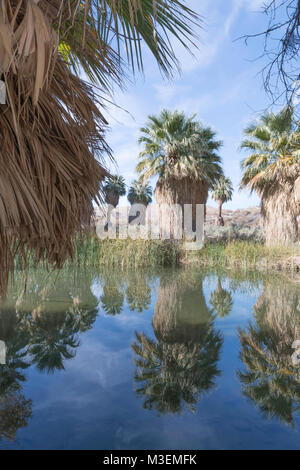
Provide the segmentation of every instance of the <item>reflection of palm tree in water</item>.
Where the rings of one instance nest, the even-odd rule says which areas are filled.
[[[300,297],[299,286],[281,279],[266,282],[263,292],[254,309],[256,324],[250,324],[246,330],[240,330],[239,334],[241,345],[240,357],[245,366],[245,370],[238,371],[237,374],[241,382],[244,395],[251,399],[263,415],[271,419],[275,417],[287,424],[295,426],[294,415],[300,412],[300,365],[293,365],[291,357],[294,351],[291,346],[295,340],[300,339]]]
[[[38,273],[32,272],[26,281],[26,290],[25,295],[18,296],[17,305],[18,314],[30,332],[30,342],[29,351],[32,363],[36,364],[40,371],[54,372],[56,369],[60,370],[64,369],[64,360],[74,358],[79,342],[76,337],[77,333],[89,330],[96,319],[98,302],[91,291],[92,275],[85,273],[84,281],[76,271],[72,276],[59,274],[57,278],[48,275],[45,279],[36,278]]]
[[[147,283],[147,281],[145,273],[135,271],[132,273],[130,273],[126,281],[127,285],[126,294],[128,305],[131,311],[137,311],[141,313],[148,308],[151,302],[151,289]]]
[[[45,314],[37,318],[33,323],[31,331],[32,335],[30,343],[29,352],[32,358],[32,363],[37,365],[40,371],[52,372],[64,369],[64,361],[75,357],[79,342],[76,338],[77,331],[74,328],[72,317],[68,317],[65,312],[57,312],[50,315]]]
[[[103,293],[100,298],[101,304],[103,309],[107,315],[116,315],[121,313],[123,309],[124,299],[125,298],[124,291],[124,285],[122,276],[115,271],[108,271],[104,270],[101,275],[104,284],[103,287]]]
[[[34,271],[27,275],[16,273],[15,283],[8,295],[6,300],[0,307],[0,340],[4,341],[6,346],[6,364],[0,366],[0,438],[14,439],[18,428],[25,426],[31,415],[31,400],[27,400],[21,392],[21,385],[26,379],[24,372],[30,365],[36,364],[40,371],[52,372],[56,369],[64,369],[64,361],[75,356],[75,349],[79,345],[78,334],[86,331],[91,328],[96,318],[98,301],[91,292],[91,286],[93,277],[92,273],[84,273],[84,278],[78,273],[71,274],[62,271],[58,275],[52,276],[44,272]]]
[[[23,372],[30,366],[26,359],[27,355],[28,334],[19,327],[17,316],[15,310],[2,310],[0,313],[0,339],[5,342],[6,350],[6,363],[0,365],[0,439],[14,440],[18,429],[27,426],[27,422],[31,415],[31,400],[27,400],[21,392],[21,383],[25,381],[25,376]]]
[[[232,295],[230,291],[224,290],[221,283],[221,279],[218,275],[218,284],[216,289],[211,295],[209,302],[217,316],[222,318],[230,315],[232,308],[233,304]]]
[[[135,375],[136,393],[144,398],[144,407],[148,409],[155,409],[160,413],[180,413],[186,404],[188,409],[193,410],[204,393],[212,389],[215,385],[215,379],[220,373],[217,367],[222,341],[220,333],[214,330],[213,317],[206,305],[202,289],[203,279],[201,275],[192,277],[186,272],[161,278],[153,323],[154,330],[157,341],[153,341],[144,334],[136,334],[136,341],[132,345],[135,355],[135,361],[137,368]]]
[[[16,434],[19,428],[28,426],[28,421],[31,417],[32,413],[32,401],[25,398],[23,394],[16,390],[10,390],[4,395],[0,395],[0,442],[3,438],[12,441],[16,438]]]

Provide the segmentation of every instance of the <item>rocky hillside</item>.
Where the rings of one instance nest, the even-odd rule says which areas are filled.
[[[223,209],[223,217],[225,222],[225,226],[232,226],[234,225],[251,227],[260,225],[260,207],[252,207],[245,209],[239,209],[234,211]],[[207,206],[207,210],[206,225],[214,225],[217,215],[217,208]],[[119,207],[117,211],[120,223],[124,223],[127,219],[127,211],[125,207]],[[99,209],[96,213],[96,220],[102,219]],[[112,215],[112,220],[114,220],[116,214]]]
[[[225,224],[230,226],[234,225],[245,226],[256,226],[260,225],[260,219],[261,221],[260,212],[260,207],[252,207],[245,209],[239,209],[234,211],[230,210],[223,210],[222,212]],[[217,215],[217,208],[212,208],[214,207],[207,206],[207,216],[206,221],[207,225],[211,225],[215,224],[215,222]]]

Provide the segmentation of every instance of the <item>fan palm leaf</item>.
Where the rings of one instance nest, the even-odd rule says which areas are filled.
[[[134,180],[131,185],[128,192],[128,201],[132,204],[138,203],[141,204],[147,205],[151,203],[152,201],[152,189],[150,185],[139,180]]]
[[[222,144],[220,141],[215,140],[215,132],[194,120],[195,115],[187,118],[183,112],[163,110],[159,116],[149,116],[147,126],[140,129],[140,134],[139,143],[143,145],[144,149],[140,152],[139,158],[140,160],[136,168],[137,171],[144,180],[157,175],[161,178],[171,178],[180,179],[184,177],[189,177],[196,180],[205,180],[211,185],[222,172],[220,164],[221,160],[217,153]]]
[[[98,80],[103,84],[110,83],[112,76],[118,83],[122,78],[124,61],[129,64],[133,71],[138,70],[143,70],[143,43],[149,49],[157,62],[163,74],[170,76],[179,66],[174,49],[170,41],[170,36],[185,48],[189,50],[196,45],[197,37],[197,30],[201,24],[201,18],[181,1],[177,0],[88,0],[84,1],[68,0],[63,7],[60,13],[62,20],[58,27],[61,39],[61,47],[75,72],[79,73],[81,67],[90,78]],[[125,56],[123,61],[123,51],[125,51]],[[55,3],[62,3],[57,0]]]
[[[245,129],[244,134],[248,137],[241,143],[241,148],[249,150],[252,153],[242,161],[243,176],[241,184],[242,187],[249,187],[251,191],[255,190],[261,195],[264,190],[273,185],[293,178],[295,167],[299,172],[300,164],[299,152],[300,140],[300,129],[298,124],[296,128],[293,123],[291,110],[287,109],[283,109],[280,113],[276,114],[272,113],[267,114],[261,117],[260,122],[256,125],[254,124]]]

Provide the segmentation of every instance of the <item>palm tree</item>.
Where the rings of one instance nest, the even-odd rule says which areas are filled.
[[[111,218],[113,210],[113,208],[116,208],[119,202],[120,197],[126,195],[126,190],[125,181],[123,177],[118,175],[114,175],[109,177],[108,177],[106,182],[104,186],[105,201],[108,205],[107,215],[106,216],[107,222],[105,226],[105,230],[108,230],[108,226],[111,222]],[[118,221],[119,214],[116,215]]]
[[[0,11],[5,48],[1,50],[0,65],[7,92],[7,103],[1,107],[0,120],[0,135],[2,143],[0,159],[6,173],[0,176],[0,198],[4,205],[2,212],[0,240],[1,251],[0,262],[0,289],[5,293],[8,281],[8,273],[13,268],[16,250],[24,261],[28,260],[26,253],[35,250],[37,260],[42,258],[60,266],[74,251],[73,240],[83,221],[89,220],[93,207],[92,200],[102,201],[101,184],[107,174],[107,160],[112,154],[105,140],[106,121],[101,112],[103,103],[102,92],[111,91],[114,83],[121,85],[129,65],[133,71],[143,68],[143,44],[151,51],[164,75],[172,75],[178,64],[170,39],[174,38],[189,49],[193,44],[199,18],[194,12],[177,0],[166,2],[162,0],[129,0],[77,1],[43,0],[26,2],[12,1],[1,2]],[[95,87],[79,76],[82,70],[100,87]]]
[[[105,197],[105,199],[106,203],[111,205],[115,208],[116,208],[119,202],[120,197],[125,195],[126,194],[126,190],[125,181],[123,177],[118,175],[114,175],[110,177],[109,177],[104,187]]]
[[[215,139],[215,133],[211,128],[202,126],[199,122],[195,121],[195,115],[188,117],[182,112],[163,110],[159,116],[149,116],[146,127],[141,128],[139,142],[144,147],[139,156],[140,161],[136,168],[142,179],[146,180],[153,176],[158,176],[155,192],[155,197],[159,206],[163,204],[179,204],[183,209],[185,204],[193,204],[193,230],[195,230],[196,212],[196,204],[206,204],[209,189],[222,174],[221,161],[217,153],[223,143]]]
[[[131,205],[139,204],[144,208],[141,214],[134,209],[130,209],[129,216],[129,222],[131,222],[137,217],[141,217],[141,224],[143,225],[145,224],[146,208],[152,201],[152,189],[148,182],[144,183],[140,180],[134,180],[131,184],[129,189],[127,198]]]
[[[300,126],[293,123],[293,113],[291,109],[285,108],[277,114],[269,113],[262,116],[258,123],[253,124],[243,131],[247,138],[242,142],[241,147],[250,151],[251,155],[242,161],[243,174],[241,187],[249,187],[251,191],[256,191],[262,198],[262,214],[265,228],[266,242],[269,245],[273,243],[292,243],[299,240],[299,231],[300,201],[298,191],[300,184],[299,174],[300,168]]]
[[[216,220],[216,225],[224,226],[224,220],[222,216],[222,208],[223,204],[231,200],[233,193],[233,187],[230,178],[223,176],[221,176],[218,180],[212,187],[212,196],[215,201],[218,202],[218,216]]]
[[[144,183],[140,180],[134,180],[131,184],[131,185],[129,189],[127,198],[131,205],[136,204],[142,204],[146,206],[152,202],[152,190],[151,186],[147,183]]]

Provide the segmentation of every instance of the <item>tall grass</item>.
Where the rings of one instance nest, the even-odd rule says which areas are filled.
[[[136,240],[128,239],[124,240],[120,239],[110,240],[112,239],[100,240],[95,236],[91,235],[88,235],[78,238],[75,255],[73,263],[80,265],[91,265],[98,266],[117,267],[121,269],[131,267],[144,267],[146,266],[153,267],[174,266],[178,264],[181,252],[181,243],[173,241],[155,240]]]
[[[105,266],[120,269],[142,267],[160,268],[166,266],[175,266],[183,264],[194,264],[216,269],[228,269],[235,268],[266,270],[295,270],[297,267],[294,261],[294,257],[300,257],[300,248],[295,246],[289,247],[278,246],[269,248],[257,241],[230,240],[209,242],[199,251],[185,251],[182,242],[176,241],[154,240],[110,239],[100,240],[94,235],[87,232],[78,236],[75,246],[74,258],[67,261],[65,266],[69,268],[76,266],[84,266],[88,268]],[[16,267],[20,268],[17,259]]]
[[[261,269],[265,270],[274,269],[281,269],[294,270],[296,266],[293,258],[300,255],[299,247],[292,246],[288,247],[278,246],[268,247],[264,244],[252,241],[231,241],[223,243],[208,243],[194,256],[193,261],[211,267],[231,268],[242,267],[248,269]]]

